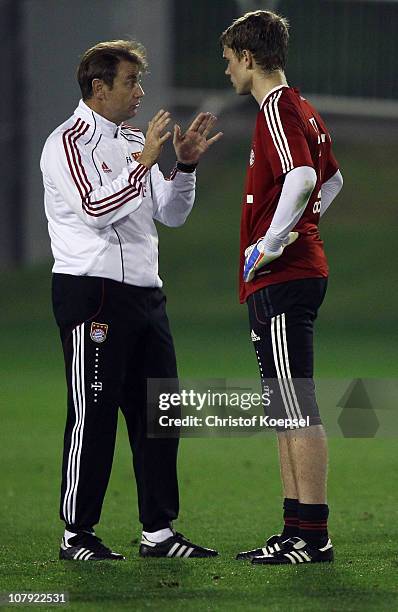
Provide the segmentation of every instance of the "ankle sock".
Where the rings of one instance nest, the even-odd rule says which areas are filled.
[[[152,532],[144,531],[143,530],[142,535],[151,542],[158,544],[173,536],[173,531],[169,528],[165,528]]]
[[[70,530],[65,529],[63,538],[65,545],[68,545],[69,543],[69,539],[75,536],[76,534],[76,532],[68,531]]]

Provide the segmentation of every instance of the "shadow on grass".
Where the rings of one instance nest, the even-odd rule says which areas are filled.
[[[59,576],[69,592],[71,603],[83,608],[86,604],[95,603],[106,606],[114,602],[118,607],[139,606],[166,609],[182,609],[188,605],[190,609],[240,609],[245,608],[275,610],[378,610],[397,609],[397,592],[383,585],[382,573],[369,576],[365,564],[326,565],[271,568],[255,568],[249,564],[241,564],[220,558],[209,563],[202,560],[136,560],[123,563],[79,564],[62,563],[59,568]]]

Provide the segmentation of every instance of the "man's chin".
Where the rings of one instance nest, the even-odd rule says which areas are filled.
[[[126,116],[125,120],[134,118],[137,114],[138,110],[139,107],[132,107],[130,108],[129,108],[126,114]]]

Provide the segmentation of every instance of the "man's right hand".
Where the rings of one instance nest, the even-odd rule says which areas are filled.
[[[170,121],[170,113],[162,109],[148,122],[148,127],[146,135],[146,140],[143,151],[138,159],[139,162],[149,168],[151,168],[156,162],[161,152],[163,145],[171,135],[171,132],[162,133]]]
[[[277,251],[273,252],[266,252],[264,246],[264,238],[260,238],[255,244],[249,246],[245,251],[245,258],[243,276],[244,282],[250,282],[254,277],[258,270],[281,256],[286,246],[288,246],[295,242],[299,236],[298,232],[292,231],[294,232],[290,232]]]

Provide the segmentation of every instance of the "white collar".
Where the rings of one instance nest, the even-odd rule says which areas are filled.
[[[117,137],[119,127],[114,123],[110,121],[103,116],[94,111],[82,100],[80,100],[79,104],[74,113],[76,115],[88,123],[93,127],[95,131],[111,137]]]

